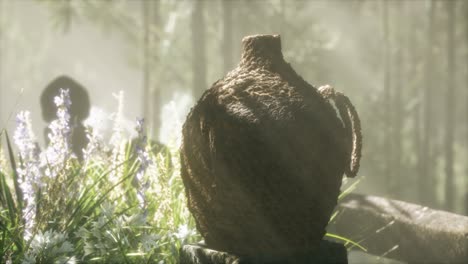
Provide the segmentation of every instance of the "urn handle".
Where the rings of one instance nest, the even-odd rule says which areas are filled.
[[[355,108],[347,96],[340,92],[336,92],[330,85],[320,86],[318,90],[324,99],[329,100],[333,100],[343,123],[347,136],[346,148],[349,154],[349,164],[346,166],[345,171],[346,176],[353,178],[356,176],[360,166],[361,153],[362,149],[362,140],[361,125],[359,117]]]

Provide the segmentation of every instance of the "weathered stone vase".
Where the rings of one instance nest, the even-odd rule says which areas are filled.
[[[283,58],[279,35],[257,35],[244,38],[242,59],[239,65],[205,92],[189,114],[183,128],[183,144],[181,148],[182,176],[188,200],[188,206],[207,245],[211,248],[246,256],[264,256],[273,258],[309,252],[317,247],[324,236],[326,227],[339,195],[343,174],[354,178],[358,169],[361,150],[360,122],[354,108],[345,96],[328,86],[317,89],[302,79]]]

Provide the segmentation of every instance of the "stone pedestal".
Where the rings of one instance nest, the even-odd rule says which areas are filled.
[[[255,259],[251,258],[245,258],[226,252],[218,251],[208,248],[203,244],[192,244],[183,246],[180,251],[180,264],[292,264],[333,263],[348,264],[346,248],[341,244],[324,240],[320,244],[319,248],[315,251],[309,252],[306,254],[299,254],[290,256],[280,259],[274,259],[266,257],[259,257]]]

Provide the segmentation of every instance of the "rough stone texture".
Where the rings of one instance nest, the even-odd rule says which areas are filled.
[[[188,206],[195,219],[198,229],[210,248],[252,256],[285,256],[307,252],[317,248],[325,233],[325,228],[336,204],[343,174],[354,177],[359,166],[361,142],[359,123],[356,112],[347,98],[328,87],[318,90],[303,80],[282,57],[280,36],[259,35],[244,38],[242,59],[239,66],[205,92],[188,116],[183,128],[183,143],[181,149],[181,173],[188,200]],[[340,114],[341,120],[328,99],[334,99]]]
[[[322,240],[317,250],[304,255],[300,255],[290,256],[284,259],[254,259],[246,257],[241,257],[225,252],[213,250],[208,248],[202,244],[195,244],[183,246],[180,251],[180,264],[268,264],[298,264],[335,263],[344,264],[348,263],[347,258],[347,252],[345,247],[341,244],[336,243],[324,240]]]
[[[352,240],[357,241],[367,249],[369,254],[390,258],[410,263],[468,263],[468,217],[442,211],[435,210],[415,204],[378,197],[353,194],[346,197],[338,206],[339,214],[334,222],[330,225],[331,231]]]

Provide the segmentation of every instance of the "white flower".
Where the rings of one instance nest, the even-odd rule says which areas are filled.
[[[86,136],[88,140],[88,143],[86,147],[83,151],[83,155],[85,163],[85,169],[91,161],[95,161],[94,162],[98,161],[103,162],[106,158],[105,151],[106,153],[106,147],[104,144],[103,136],[99,133],[98,129],[96,129],[90,126],[86,126]]]
[[[47,148],[43,157],[42,163],[46,168],[46,175],[50,177],[56,177],[57,172],[53,170],[51,172],[50,168],[57,169],[61,166],[56,165],[62,164],[71,157],[74,157],[71,148],[71,137],[72,131],[70,123],[70,108],[71,102],[68,90],[60,89],[60,94],[55,97],[54,101],[57,107],[57,119],[53,121],[49,124],[49,130],[48,137],[50,141],[49,145]]]
[[[139,166],[136,175],[136,180],[139,187],[137,190],[137,198],[139,202],[140,208],[145,211],[147,206],[146,196],[146,192],[150,185],[149,179],[145,178],[145,174],[146,170],[153,162],[147,150],[147,138],[144,132],[144,119],[137,119],[136,124],[137,122],[135,129],[138,135],[134,142],[135,146],[135,153],[139,162]]]
[[[69,89],[60,89],[60,95],[54,97],[54,102],[57,107],[64,107],[68,109],[70,108],[71,104],[71,102],[69,94]]]
[[[32,130],[30,115],[30,111],[20,111],[16,117],[17,126],[14,135],[14,141],[18,148],[21,156],[24,159],[32,159],[37,153],[37,148],[36,139]]]
[[[178,238],[180,240],[184,240],[190,236],[195,234],[195,231],[190,229],[189,228],[187,224],[182,224],[184,225],[180,225],[178,229],[178,232],[174,234],[176,238]]]
[[[25,221],[25,230],[24,235],[26,240],[29,240],[31,236],[32,230],[35,224],[36,208],[36,194],[42,182],[42,175],[40,169],[39,149],[34,135],[32,131],[30,116],[30,112],[26,111],[22,111],[17,116],[17,126],[14,135],[14,141],[18,148],[22,162],[20,164],[17,169],[19,185],[22,192],[25,205],[23,209],[23,218]]]
[[[122,165],[125,159],[124,155],[125,155],[124,151],[125,147],[123,137],[123,107],[124,93],[125,92],[121,91],[117,94],[112,94],[118,101],[118,108],[116,113],[114,113],[114,120],[113,133],[110,140],[110,144],[112,147],[112,161],[111,159],[112,167],[112,171],[110,175],[110,179],[111,183],[117,183],[121,177],[123,173],[123,167]]]
[[[113,94],[113,96],[117,99],[117,103],[118,107],[116,112],[113,115],[114,124],[113,129],[113,133],[110,140],[110,144],[114,146],[118,146],[122,142],[123,136],[123,124],[124,120],[123,116],[124,100],[124,93],[125,92],[121,91],[117,94]]]

